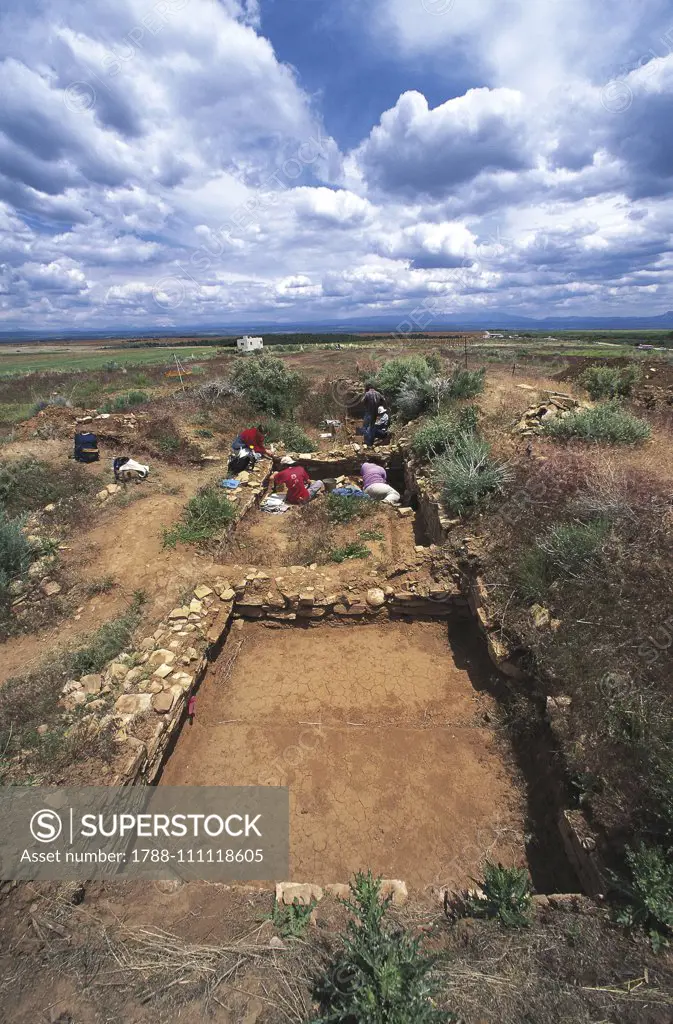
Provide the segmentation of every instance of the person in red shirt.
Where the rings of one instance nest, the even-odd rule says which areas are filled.
[[[303,467],[297,465],[287,457],[281,461],[285,468],[274,475],[273,480],[273,488],[275,492],[280,487],[286,488],[287,492],[285,500],[288,504],[295,505],[304,504],[312,500],[325,489],[322,481],[311,482],[309,475]]]
[[[232,451],[237,452],[244,448],[248,449],[268,458],[273,456],[268,452],[264,443],[264,435],[261,425],[241,431],[235,440],[232,445]]]

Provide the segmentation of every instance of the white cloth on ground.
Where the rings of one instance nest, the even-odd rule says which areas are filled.
[[[260,509],[266,512],[274,514],[280,514],[288,511],[290,507],[281,496],[271,495],[261,502]]]
[[[365,488],[365,493],[375,500],[394,505],[399,505],[401,500],[401,495],[396,490],[386,483],[378,482],[371,485]]]

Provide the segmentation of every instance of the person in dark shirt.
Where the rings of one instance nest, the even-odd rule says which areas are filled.
[[[365,443],[369,446],[373,445],[374,435],[374,426],[379,406],[384,405],[384,398],[376,389],[374,383],[367,383],[365,393],[363,397],[363,403],[365,411],[363,421],[363,432]]]

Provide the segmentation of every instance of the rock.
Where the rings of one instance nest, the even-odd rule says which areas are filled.
[[[114,707],[115,713],[131,716],[144,713],[150,709],[152,701],[152,694],[122,694],[115,703]]]
[[[164,689],[164,684],[159,680],[152,679],[146,687],[147,692],[154,694],[161,693]]]
[[[190,614],[201,614],[203,610],[203,603],[195,598],[191,600],[189,607]]]
[[[174,622],[178,620],[187,619],[190,613],[189,608],[187,607],[180,607],[174,609],[170,612],[168,617],[171,622]]]
[[[55,595],[61,592],[61,585],[54,581],[48,581],[41,585],[41,590],[46,597],[56,596]]]
[[[43,736],[47,734],[49,730],[49,726],[46,724],[42,724],[37,727],[37,731],[38,735]]]
[[[155,712],[163,714],[169,712],[173,707],[176,698],[174,693],[169,690],[155,694],[152,698],[152,706]]]
[[[170,665],[166,663],[162,663],[154,672],[153,675],[159,679],[163,679],[170,675],[172,671],[172,669]]]
[[[125,678],[125,682],[132,684],[139,682],[143,676],[143,669],[138,666],[133,668],[128,671]]]
[[[311,902],[313,898],[317,901],[323,899],[323,891],[321,887],[309,883],[304,884],[285,882],[276,883],[276,902],[287,906],[291,906],[295,900],[302,906],[308,906]]]
[[[176,655],[174,651],[166,649],[157,649],[150,656],[147,663],[150,667],[154,668],[163,664],[166,665],[171,665],[175,662]]]
[[[106,489],[109,495],[114,495],[122,490],[121,485],[116,484],[112,483],[107,485]]]
[[[381,897],[391,896],[393,905],[398,906],[403,905],[408,900],[408,890],[405,882],[398,880],[390,880],[384,879],[381,883]]]
[[[50,503],[45,506],[43,510],[46,513],[52,513],[56,511],[56,506],[54,503]]]
[[[204,600],[202,599],[213,594],[213,590],[205,585],[200,585],[195,588],[194,593],[195,597],[199,600]]]
[[[226,601],[232,601],[235,597],[235,592],[232,588],[228,588],[221,591],[220,596],[221,600]]]
[[[241,484],[248,484],[250,479],[250,473],[247,471],[243,471],[239,473],[237,478]]]
[[[367,603],[370,607],[377,608],[381,607],[385,604],[386,598],[384,591],[379,588],[373,588],[367,591],[366,599]]]
[[[551,617],[550,611],[539,604],[533,604],[530,609],[530,614],[536,628],[543,628],[549,625]]]
[[[109,496],[108,491],[105,489],[96,493],[96,498],[100,501],[105,501]]]
[[[125,680],[128,668],[125,664],[117,661],[110,664],[106,670],[105,675],[106,681],[113,683],[119,683]]]
[[[325,885],[325,892],[337,900],[337,898],[346,900],[351,896],[350,885],[343,883],[337,883],[333,884]]]
[[[194,677],[190,673],[178,672],[171,675],[171,682],[175,683],[183,691],[190,689],[192,685]]]
[[[398,515],[404,518],[411,518],[416,514],[412,508],[402,507],[397,509]]]
[[[280,950],[284,950],[286,947],[281,938],[277,936],[272,936],[269,941],[269,947]]]
[[[94,695],[100,692],[103,684],[103,680],[101,674],[88,674],[82,677],[81,682],[84,692],[88,695]]]

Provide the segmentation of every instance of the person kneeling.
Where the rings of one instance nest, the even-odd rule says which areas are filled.
[[[377,460],[371,458],[362,464],[361,471],[364,492],[371,498],[393,505],[400,505],[401,495],[388,484],[386,470]]]
[[[285,468],[274,475],[273,480],[273,490],[277,491],[280,486],[286,488],[286,504],[297,505],[305,504],[317,497],[324,489],[323,481],[311,481],[307,471],[302,467],[295,464],[288,456],[280,461]]]

